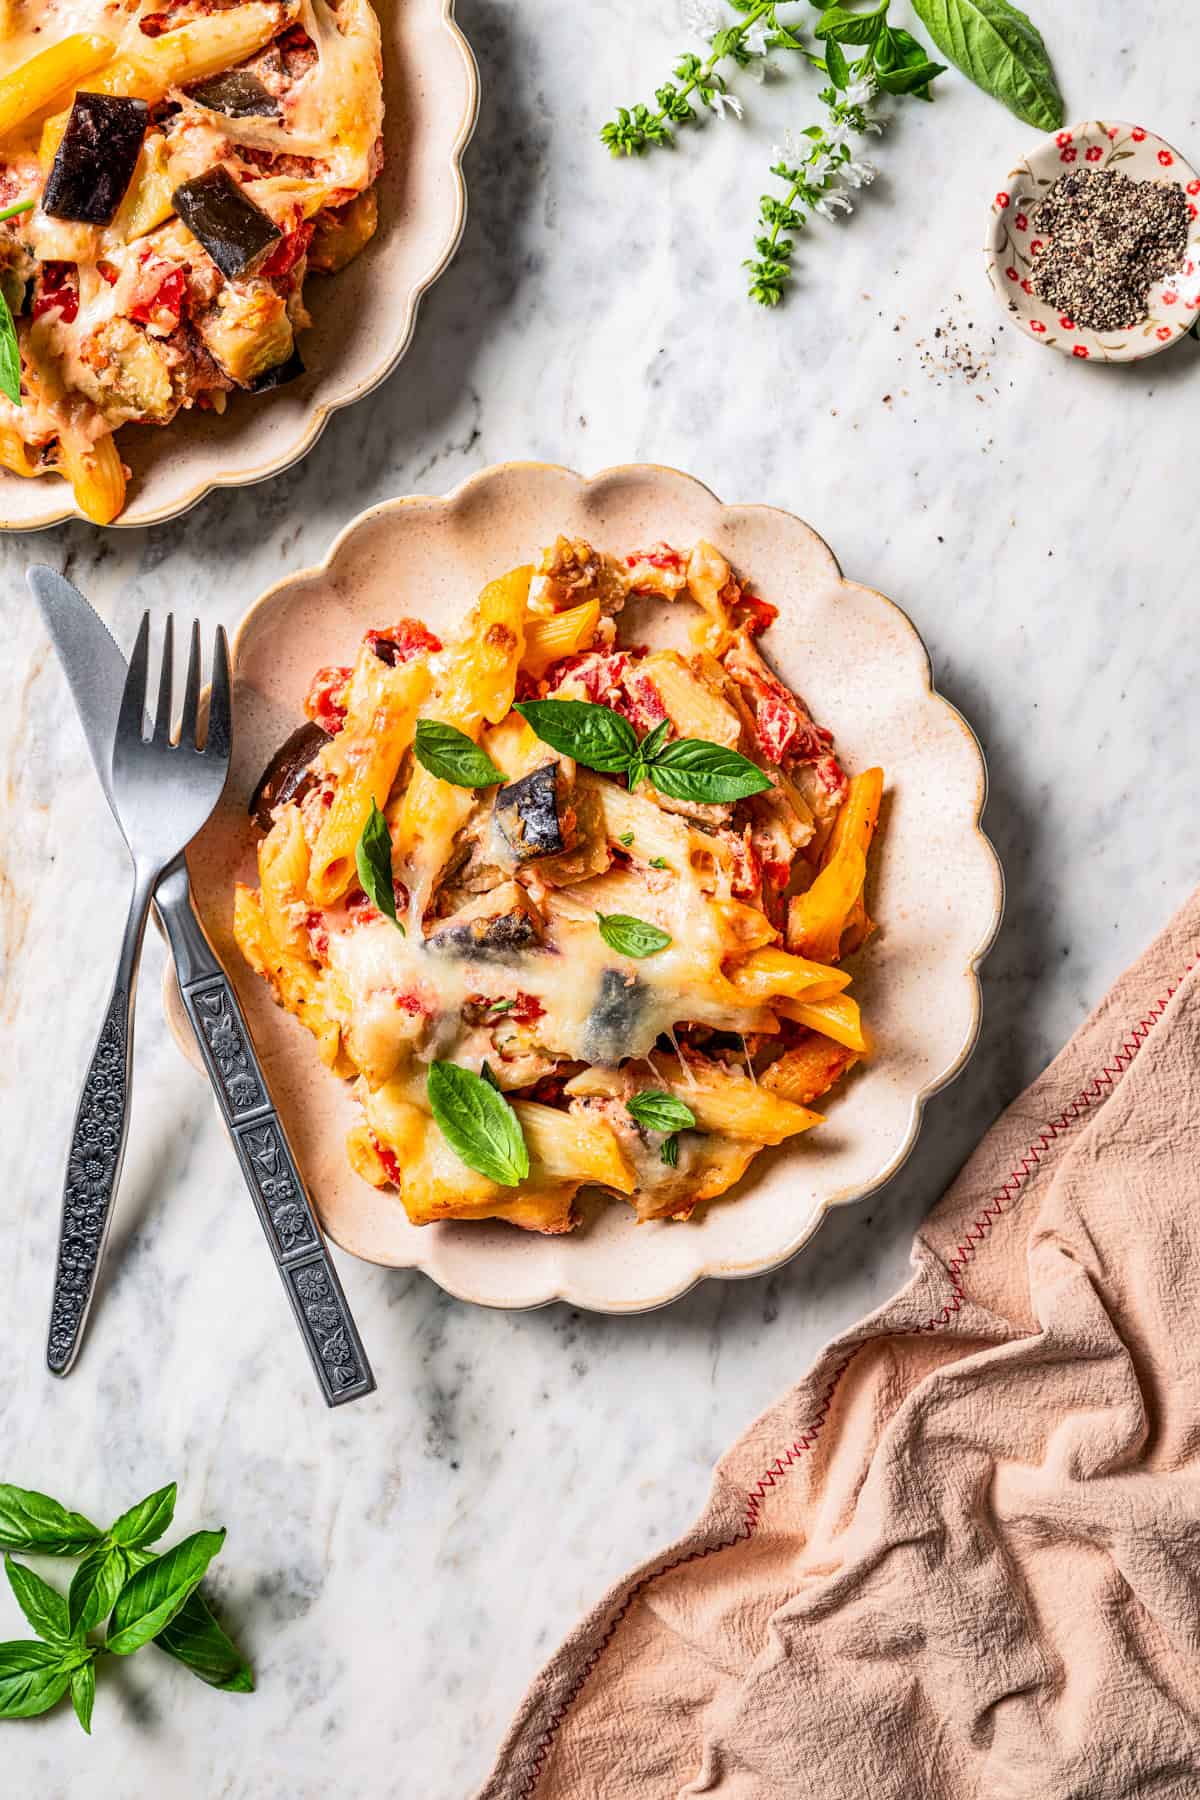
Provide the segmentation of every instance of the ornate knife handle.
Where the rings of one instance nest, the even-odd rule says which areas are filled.
[[[64,1185],[62,1217],[47,1345],[47,1366],[54,1375],[68,1375],[79,1352],[108,1235],[126,1144],[130,1093],[136,980],[153,882],[153,871],[138,869],[116,972],[100,1034],[85,1078],[74,1123]]]
[[[182,997],[268,1243],[328,1406],[340,1405],[372,1392],[374,1377],[281,1122],[275,1110],[244,1019],[230,983],[209,944],[191,904],[186,871],[181,865],[161,881],[155,896],[174,956]]]

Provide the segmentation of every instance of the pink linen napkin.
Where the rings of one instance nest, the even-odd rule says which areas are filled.
[[[479,1800],[660,1800],[703,1795],[852,1800],[1195,1800],[1200,1793],[1200,1255],[1192,1217],[1200,1195],[1200,895],[1120,981],[1053,1064],[995,1125],[915,1239],[912,1278],[895,1298],[827,1348],[811,1371],[721,1459],[708,1506],[685,1537],[606,1595],[535,1680]]]

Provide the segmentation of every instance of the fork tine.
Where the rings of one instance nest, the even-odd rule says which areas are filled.
[[[205,751],[228,760],[231,748],[231,678],[228,643],[223,626],[217,626],[214,644],[212,681],[210,691],[208,727]]]
[[[116,742],[141,741],[143,736],[149,656],[150,613],[146,611],[143,615],[134,648],[130,658],[117,721]]]
[[[165,623],[157,709],[152,742],[158,748],[169,748],[171,741],[173,702],[173,675],[174,645],[173,614],[168,613]]]
[[[198,734],[198,715],[201,669],[201,643],[199,622],[194,619],[191,630],[189,654],[179,740],[180,748],[195,749],[199,747]]]

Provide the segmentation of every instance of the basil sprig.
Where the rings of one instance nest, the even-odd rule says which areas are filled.
[[[668,1133],[661,1146],[661,1161],[671,1167],[678,1165],[678,1131],[696,1127],[697,1120],[690,1107],[676,1096],[666,1090],[643,1090],[626,1101],[626,1109],[640,1127],[646,1130]]]
[[[45,1494],[0,1483],[0,1548],[36,1554],[83,1557],[66,1596],[7,1553],[4,1567],[15,1599],[38,1639],[0,1643],[0,1718],[28,1718],[47,1711],[68,1692],[82,1728],[90,1733],[95,1693],[95,1661],[102,1654],[130,1655],[151,1641],[213,1687],[233,1692],[253,1691],[251,1667],[209,1611],[198,1585],[224,1540],[224,1531],[196,1533],[162,1555],[150,1548],[172,1522],[177,1490],[172,1482],[121,1514],[105,1533]],[[89,1641],[89,1634],[111,1614],[103,1643]]]
[[[414,751],[417,762],[434,776],[456,786],[475,789],[497,785],[505,780],[504,774],[467,734],[446,722],[422,718],[415,726]]]
[[[696,1127],[696,1118],[690,1107],[672,1093],[664,1090],[644,1090],[630,1097],[625,1107],[637,1124],[647,1130],[670,1132]]]
[[[1059,129],[1064,121],[1063,101],[1042,36],[1027,15],[1005,0],[913,0],[914,9],[937,46],[975,85],[1004,104],[1026,122],[1047,132]]]
[[[599,933],[606,944],[617,953],[637,959],[646,958],[667,948],[672,942],[671,935],[657,925],[630,915],[597,913]]]
[[[450,1062],[434,1061],[427,1077],[427,1094],[433,1117],[454,1153],[471,1168],[503,1187],[515,1187],[529,1175],[529,1156],[517,1114],[491,1081]]]
[[[398,919],[392,868],[392,842],[386,818],[372,797],[371,812],[363,828],[356,850],[356,866],[361,886],[376,907],[396,924],[402,935],[406,935],[404,924]]]
[[[602,773],[627,775],[631,791],[643,777],[666,797],[702,804],[729,803],[770,788],[770,780],[758,766],[735,750],[702,739],[686,738],[666,743],[670,721],[662,721],[640,742],[628,721],[613,709],[587,701],[551,699],[516,703],[515,708],[542,741],[585,766]]]
[[[21,364],[15,322],[6,296],[0,286],[0,389],[16,407],[21,406],[20,382]],[[0,222],[33,209],[36,203],[33,199],[27,199],[0,210]]]

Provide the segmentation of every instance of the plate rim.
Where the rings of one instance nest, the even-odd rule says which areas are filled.
[[[393,374],[413,343],[422,299],[448,268],[462,242],[468,215],[468,195],[462,162],[478,123],[481,100],[481,84],[477,57],[455,15],[457,0],[440,0],[436,22],[458,54],[465,80],[464,108],[450,148],[450,166],[455,212],[438,259],[409,291],[400,334],[387,361],[343,394],[314,404],[302,435],[277,456],[255,467],[201,479],[179,499],[131,519],[125,511],[106,526],[95,526],[97,530],[141,531],[181,517],[215,491],[254,486],[283,473],[303,459],[317,443],[333,415],[367,397]],[[90,523],[73,502],[53,507],[31,518],[14,520],[0,515],[0,533],[25,533],[48,530],[67,522]]]
[[[485,1296],[449,1279],[445,1271],[424,1259],[383,1263],[349,1246],[322,1221],[322,1229],[342,1251],[371,1266],[419,1271],[455,1299],[504,1311],[529,1311],[560,1302],[592,1313],[622,1315],[656,1311],[689,1293],[703,1281],[748,1280],[784,1267],[810,1243],[831,1211],[869,1199],[891,1181],[914,1152],[929,1101],[960,1075],[978,1044],[982,1020],[981,968],[1000,931],[1005,909],[1005,876],[999,856],[982,823],[989,792],[989,768],[980,740],[960,709],[937,688],[928,646],[906,609],[876,588],[847,578],[839,560],[823,536],[797,514],[763,502],[727,503],[703,480],[667,464],[642,462],[608,465],[588,477],[563,465],[535,459],[512,459],[474,472],[442,495],[399,495],[371,504],[340,529],[321,560],[281,576],[248,605],[230,637],[234,670],[241,643],[257,615],[285,589],[329,576],[350,536],[381,517],[413,508],[455,506],[484,484],[528,472],[564,476],[586,489],[617,478],[664,475],[698,489],[721,509],[776,515],[807,530],[830,560],[840,585],[866,593],[892,610],[910,635],[923,660],[922,681],[927,698],[946,710],[961,732],[976,763],[976,787],[970,815],[971,834],[982,847],[992,880],[991,912],[960,973],[970,987],[970,1017],[954,1057],[911,1096],[906,1132],[886,1164],[864,1183],[823,1197],[806,1220],[803,1229],[782,1248],[742,1265],[705,1261],[659,1295],[628,1301],[581,1296],[561,1274],[535,1295]],[[167,1024],[177,1049],[200,1073],[204,1071],[178,993],[173,962],[168,956],[163,968],[162,995]]]

